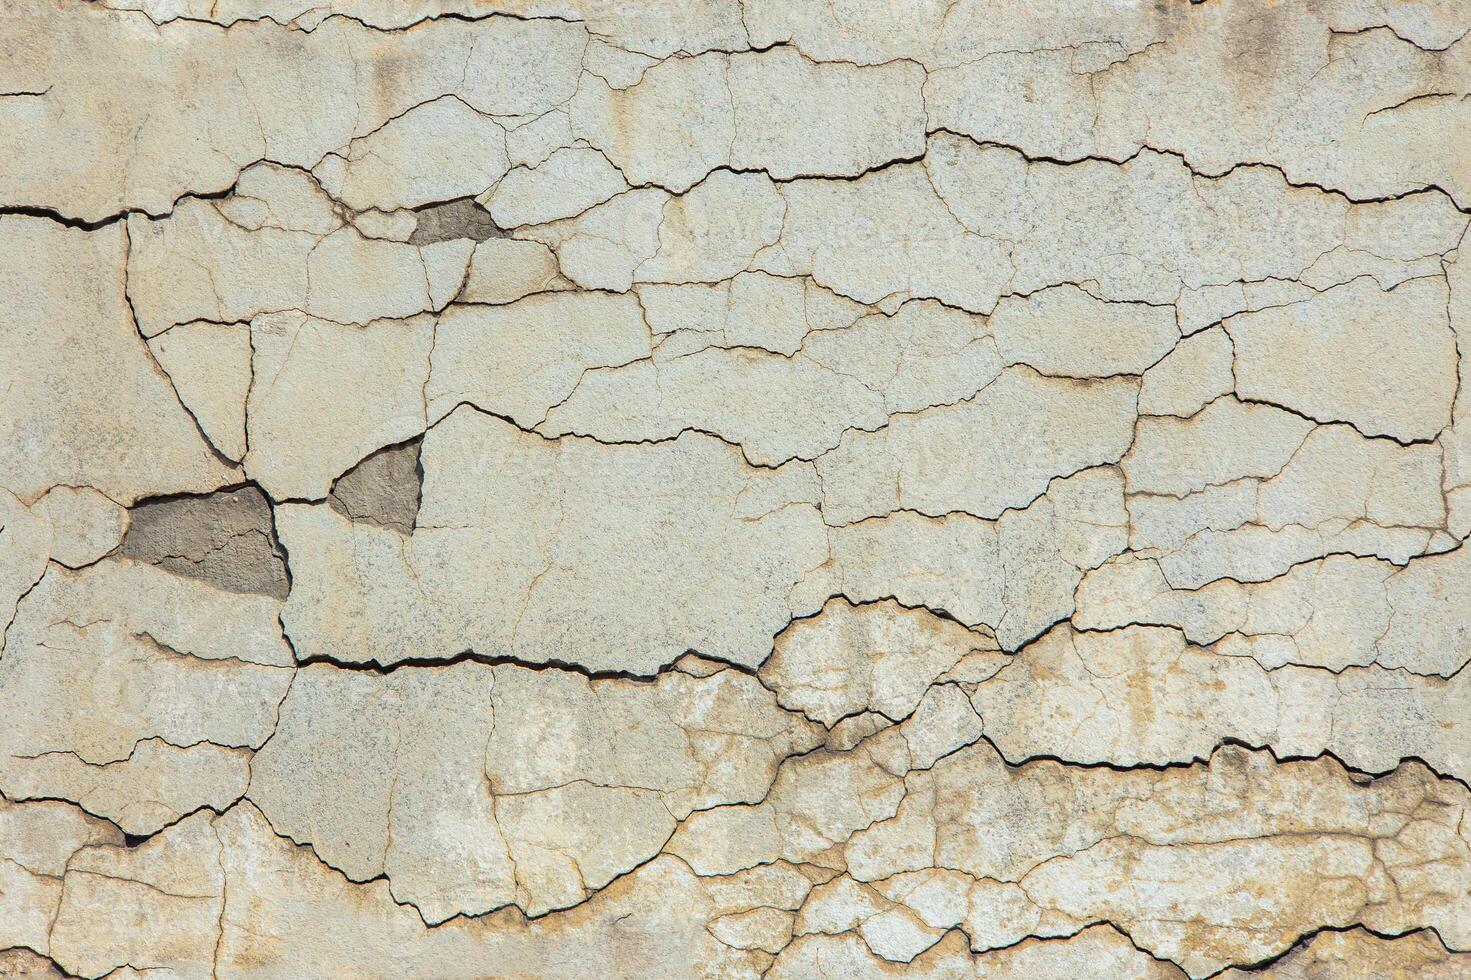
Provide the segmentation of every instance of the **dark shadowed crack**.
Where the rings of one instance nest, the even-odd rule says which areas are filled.
[[[52,960],[26,947],[18,946],[0,951],[0,978],[58,978],[75,976],[64,970]]]

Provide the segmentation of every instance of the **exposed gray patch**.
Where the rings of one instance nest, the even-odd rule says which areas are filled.
[[[472,198],[465,198],[446,203],[427,207],[417,212],[417,225],[409,240],[410,244],[420,246],[446,241],[462,239],[471,239],[478,242],[497,237],[506,237],[506,233],[497,227],[489,213]]]
[[[419,456],[422,437],[400,445],[387,447],[367,457],[337,480],[328,499],[331,507],[351,520],[364,522],[408,534],[414,529],[422,491],[422,474],[419,468]]]
[[[290,588],[284,554],[275,537],[269,504],[259,488],[246,487],[199,496],[174,497],[141,502],[131,509],[131,525],[118,551],[122,556],[159,566],[173,573],[201,579],[227,591],[264,594],[284,600]]]

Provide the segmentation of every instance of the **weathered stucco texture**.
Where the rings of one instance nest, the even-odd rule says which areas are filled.
[[[0,14],[0,976],[116,978],[874,978],[1351,980],[1471,977],[1471,258],[1471,4],[1446,0],[14,0]]]

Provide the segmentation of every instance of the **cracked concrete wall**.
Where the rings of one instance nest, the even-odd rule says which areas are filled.
[[[1471,10],[1458,0],[1323,0],[1314,3],[948,0],[832,4],[829,0],[42,0],[0,13],[0,976],[163,977],[1379,978],[1471,977],[1471,286],[1460,250],[1471,210]]]

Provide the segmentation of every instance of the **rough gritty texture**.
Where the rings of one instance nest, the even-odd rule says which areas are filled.
[[[1461,249],[1471,211],[1471,9],[1456,0],[1130,2],[731,0],[43,0],[0,7],[0,977],[236,978],[443,977],[1448,980],[1471,975],[1471,279]]]
[[[417,439],[403,445],[387,447],[377,451],[339,478],[333,485],[329,501],[334,510],[353,520],[395,529],[405,534],[412,533],[420,504],[420,476],[418,470],[420,445]]]
[[[247,486],[200,496],[185,496],[143,501],[132,507],[130,525],[117,553],[122,557],[156,565],[176,574],[202,579],[218,588],[235,592],[257,592],[284,600],[289,590],[285,563],[273,529],[271,504],[256,486]]]

